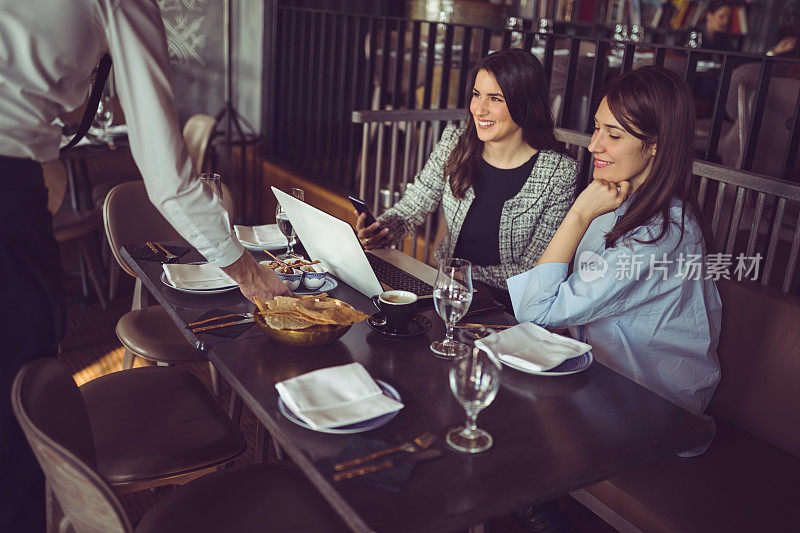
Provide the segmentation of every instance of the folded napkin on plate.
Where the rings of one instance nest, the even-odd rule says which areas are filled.
[[[286,238],[278,228],[277,224],[268,224],[270,225],[252,226],[248,226],[234,225],[234,229],[237,237],[240,241],[260,245],[286,245]]]
[[[229,287],[236,285],[233,279],[226,275],[219,267],[215,267],[208,264],[195,265],[187,264],[163,264],[162,266],[168,280],[173,286],[186,289],[215,289]]]
[[[554,368],[566,360],[583,354],[591,349],[591,345],[566,337],[552,333],[541,327],[529,322],[526,322],[476,341],[476,346],[495,355],[500,359],[506,361],[511,365],[537,372],[545,371]]]
[[[352,363],[347,365],[325,368],[308,373],[277,383],[276,387],[282,400],[293,413],[313,428],[332,428],[372,419],[401,409],[403,404],[384,395],[381,389],[360,363]]]

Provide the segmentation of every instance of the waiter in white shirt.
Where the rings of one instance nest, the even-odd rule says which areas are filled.
[[[4,494],[0,494],[0,531],[36,531],[44,522],[34,523],[44,512],[44,506],[32,500],[44,494],[32,469],[33,459],[10,411],[9,392],[15,373],[29,360],[46,355],[55,355],[64,324],[63,286],[58,247],[52,235],[52,220],[48,212],[40,162],[57,159],[62,131],[52,123],[61,112],[77,108],[84,102],[93,68],[107,51],[113,58],[117,91],[128,122],[131,152],[139,168],[153,204],[191,245],[235,280],[246,297],[270,298],[288,291],[273,272],[262,268],[231,234],[227,212],[192,173],[192,165],[181,134],[170,79],[166,37],[156,0],[0,0],[0,283],[0,444],[0,473]],[[33,510],[34,518],[19,511],[26,505]]]

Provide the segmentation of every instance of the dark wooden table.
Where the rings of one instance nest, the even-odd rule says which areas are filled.
[[[192,342],[207,350],[209,359],[273,437],[354,531],[433,532],[459,530],[511,512],[527,504],[546,501],[645,463],[699,445],[712,436],[711,425],[598,363],[581,373],[562,377],[532,376],[504,367],[502,386],[494,402],[479,415],[478,425],[493,435],[496,444],[486,452],[472,456],[450,450],[442,440],[447,428],[464,423],[465,414],[447,385],[449,362],[432,357],[427,346],[445,333],[443,324],[433,310],[422,311],[434,322],[428,334],[405,340],[391,340],[371,330],[365,322],[356,323],[339,341],[319,348],[294,348],[267,339],[256,325],[235,340],[192,333],[184,327],[209,309],[250,310],[253,306],[237,291],[218,295],[192,296],[167,288],[160,280],[162,268],[158,262],[133,260],[125,247],[121,252],[145,285]],[[336,483],[331,480],[331,464],[352,436],[317,433],[300,427],[283,417],[277,407],[276,382],[314,370],[357,361],[363,364],[374,378],[385,380],[398,390],[405,406],[388,425],[360,435],[395,445],[429,430],[438,433],[442,457],[418,464],[407,485],[399,493],[377,488],[356,479]],[[331,294],[368,314],[376,311],[371,301],[342,282]],[[471,322],[515,324],[514,317],[501,312],[469,318]],[[191,252],[181,262],[200,259]]]
[[[598,363],[582,373],[564,377],[538,377],[504,368],[503,383],[495,401],[479,415],[478,425],[492,434],[496,442],[491,450],[473,456],[452,451],[440,440],[436,443],[444,452],[443,457],[418,464],[406,487],[398,493],[369,486],[356,479],[336,483],[331,480],[330,465],[351,437],[318,433],[297,426],[279,413],[275,383],[316,369],[358,361],[376,378],[384,380],[398,389],[405,405],[397,417],[385,426],[362,434],[367,438],[400,444],[429,429],[443,437],[446,428],[463,423],[466,414],[448,389],[448,362],[432,357],[427,346],[445,332],[442,322],[432,311],[425,311],[435,324],[427,335],[403,341],[391,340],[371,330],[364,321],[353,326],[337,343],[317,348],[296,348],[282,345],[258,336],[211,347],[209,358],[271,434],[354,531],[405,532],[436,532],[462,529],[511,512],[529,503],[542,502],[619,473],[626,469],[699,445],[712,435],[709,424]],[[342,283],[336,295],[364,312],[372,312],[372,302]],[[513,323],[513,317],[500,313],[481,317],[482,322]]]

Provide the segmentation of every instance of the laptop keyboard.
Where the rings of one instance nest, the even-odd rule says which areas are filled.
[[[366,255],[378,280],[393,289],[409,291],[421,296],[431,295],[433,292],[433,287],[392,264],[368,252]]]

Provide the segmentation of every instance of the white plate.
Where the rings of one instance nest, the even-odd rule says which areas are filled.
[[[313,431],[332,434],[353,434],[368,431],[383,426],[396,417],[399,411],[394,411],[369,420],[364,421],[339,427],[314,429],[299,418],[291,411],[279,397],[278,402],[279,411],[289,420],[300,426]],[[374,380],[383,390],[384,395],[401,402],[400,394],[392,386],[381,380]]]
[[[238,285],[223,287],[212,289],[191,289],[178,287],[169,282],[168,278],[166,277],[166,273],[162,272],[161,277],[161,281],[167,286],[175,290],[186,293],[193,294],[201,294],[205,295],[218,294],[232,291],[238,289]]]
[[[545,371],[535,371],[517,364],[514,364],[513,360],[508,360],[501,355],[498,358],[503,364],[515,370],[530,374],[544,376],[560,376],[574,374],[583,371],[590,367],[593,362],[593,356],[591,350],[581,355],[568,359],[552,369]]]

